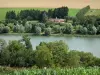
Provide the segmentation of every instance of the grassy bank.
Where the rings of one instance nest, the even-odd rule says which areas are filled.
[[[52,34],[49,36],[55,36],[62,37],[60,36],[69,37],[100,37],[100,35],[86,35],[74,34]],[[43,33],[41,35],[37,35],[34,33],[2,33],[4,34],[0,34],[1,35],[23,35],[36,36],[44,36]]]
[[[100,68],[99,67],[95,67],[94,69],[94,67],[88,68],[73,68],[69,69],[65,68],[61,69],[62,68],[57,68],[43,69],[36,69],[32,68],[28,69],[24,68],[20,69],[16,68],[18,69],[13,68],[15,69],[12,68],[0,67],[0,75],[100,75]]]
[[[48,9],[55,9],[53,8],[0,8],[0,20],[4,20],[5,18],[6,12],[8,11],[12,11],[13,10],[17,13],[18,13],[22,10],[32,9],[39,10],[44,11],[42,10],[48,11]],[[69,16],[75,16],[76,14],[79,10],[80,9],[69,9]]]

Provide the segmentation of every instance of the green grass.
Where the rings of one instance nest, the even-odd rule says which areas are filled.
[[[33,69],[35,68],[31,69],[33,68],[29,69],[24,69],[26,68],[22,69],[17,69],[19,68],[15,69],[13,69],[7,68],[9,69],[5,68],[1,68],[0,71],[0,75],[100,75],[100,67],[94,67],[96,68],[90,67],[92,68],[75,68],[69,69],[65,68],[61,69],[62,68],[58,68],[52,69],[54,68],[50,69]]]
[[[87,16],[92,16],[90,15],[94,16],[92,15],[96,16],[100,16],[100,9],[91,9],[84,15]]]
[[[69,9],[69,13],[67,14],[70,16],[74,16],[72,17],[76,16],[76,15],[80,9],[71,9],[73,8]]]
[[[43,10],[47,11],[49,11],[47,10],[51,8],[0,8],[0,20],[4,20],[5,18],[6,12],[9,11],[13,10],[17,13],[21,11],[22,10],[31,9],[35,9],[38,10],[36,9],[43,11]],[[69,16],[75,16],[78,11],[80,10],[78,9],[69,9]],[[52,9],[53,9],[53,8],[52,7]]]

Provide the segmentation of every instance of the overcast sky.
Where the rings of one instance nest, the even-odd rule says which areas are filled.
[[[92,9],[93,8],[100,9],[100,0],[0,0],[0,7],[55,7],[68,6],[70,8],[81,8],[87,5],[90,5]]]

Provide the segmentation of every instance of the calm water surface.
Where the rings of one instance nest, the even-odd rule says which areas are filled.
[[[95,56],[100,57],[100,38],[92,37],[67,37],[61,36],[63,37],[52,36],[46,37],[48,36],[30,36],[32,45],[34,50],[38,44],[39,45],[40,42],[48,42],[62,40],[67,44],[68,44],[69,48],[72,50],[77,50],[81,51],[90,52],[94,54]],[[0,35],[0,38],[6,40],[8,42],[10,40],[18,40],[22,38],[21,36],[17,35]]]

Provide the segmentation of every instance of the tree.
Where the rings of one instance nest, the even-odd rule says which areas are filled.
[[[46,35],[51,35],[51,28],[49,27],[47,28],[45,28],[45,35],[48,36]]]
[[[3,31],[2,29],[2,33],[7,33],[11,30],[10,29],[8,26],[4,26]]]
[[[1,60],[0,64],[2,65],[11,66],[14,67],[12,66],[17,67],[15,66],[20,67],[29,67],[34,65],[35,64],[34,57],[34,52],[31,48],[32,47],[28,45],[30,45],[28,41],[29,41],[27,37],[24,38],[25,42],[24,44],[22,41],[19,40],[19,41],[14,40],[16,41],[10,41],[5,49],[4,48],[0,53],[0,62]],[[3,48],[3,46],[1,47]],[[30,48],[28,48],[29,46]]]
[[[25,32],[25,27],[21,24],[19,27],[19,31],[17,31],[21,33]]]
[[[53,18],[57,18],[55,17],[60,18],[65,18],[63,17],[68,16],[68,11],[69,11],[68,7],[61,7],[59,8],[55,8],[53,12]]]
[[[85,26],[83,29],[83,34],[87,34],[88,32],[87,28]]]
[[[32,28],[32,25],[30,23],[26,22],[25,27],[26,32],[29,32],[27,33],[31,32]]]
[[[0,52],[6,48],[6,44],[5,40],[0,39]]]
[[[69,34],[73,33],[73,27],[71,23],[67,23],[66,26],[65,33],[68,34]]]
[[[16,25],[14,25],[13,30],[13,32],[19,32],[20,28],[20,25],[18,24]]]
[[[8,23],[7,25],[10,29],[10,31],[13,31],[14,24],[12,23]]]
[[[78,25],[75,27],[76,33],[81,34],[87,34],[88,32],[87,28],[80,25]]]
[[[48,20],[48,16],[46,11],[42,11],[40,15],[39,20],[41,22],[46,22]]]
[[[46,45],[40,45],[42,46],[37,46],[37,48],[35,54],[35,58],[36,64],[40,67],[51,67],[53,62],[52,57],[53,57],[52,53]]]
[[[65,60],[66,57],[65,57],[69,50],[68,45],[64,44],[66,43],[64,42],[60,40],[60,41],[51,42],[47,44],[47,46],[50,50],[51,52],[52,50],[53,58],[55,66],[65,66],[66,63]]]
[[[92,53],[86,52],[87,53],[83,52],[79,52],[80,60],[80,62],[81,66],[85,66],[85,67],[89,66],[94,66],[93,61],[94,63],[94,57]],[[92,65],[91,64],[92,62]]]
[[[80,65],[80,57],[75,51],[71,51],[67,54],[66,58],[67,66],[72,67],[79,67]]]
[[[0,32],[1,34],[5,25],[4,24],[0,24]]]
[[[91,33],[96,35],[97,31],[97,30],[95,26],[93,26],[92,29],[93,29],[93,33]]]
[[[79,25],[76,25],[75,28],[76,33],[81,34],[83,33],[83,26]]]
[[[16,61],[16,60],[18,57],[22,57],[18,55],[19,50],[20,51],[24,51],[25,50],[25,46],[21,43],[18,41],[10,41],[8,46],[6,47],[8,48],[3,51],[2,52],[2,56],[0,57],[4,58],[2,61],[3,66],[4,65],[5,65],[9,66],[7,65],[14,66],[19,66],[20,64],[21,63]],[[21,65],[22,66],[25,64]],[[7,53],[6,54],[6,52],[7,52]],[[23,53],[23,55],[24,55],[24,54]],[[23,60],[24,62],[24,59]]]
[[[45,26],[45,24],[43,23],[37,23],[40,28],[41,26],[41,32],[44,32]]]
[[[60,29],[61,30],[59,25],[55,25],[57,26],[53,26],[53,32],[56,33],[60,33]]]
[[[48,17],[51,18],[53,17],[53,11],[54,10],[50,9],[48,11]]]
[[[37,31],[35,31],[37,35],[40,35],[41,33],[41,27],[37,27],[36,25],[35,30]]]
[[[9,20],[14,19],[16,19],[16,15],[15,11],[10,11],[6,13],[6,17],[5,18]]]
[[[97,28],[97,33],[100,34],[100,24]]]
[[[89,24],[87,28],[88,28],[88,34],[93,35],[95,35],[97,32],[97,30],[95,26],[91,24]]]
[[[23,35],[22,43],[23,42],[25,42],[25,45],[26,49],[30,50],[34,50],[32,48],[32,43],[31,45],[30,39],[27,35]]]

